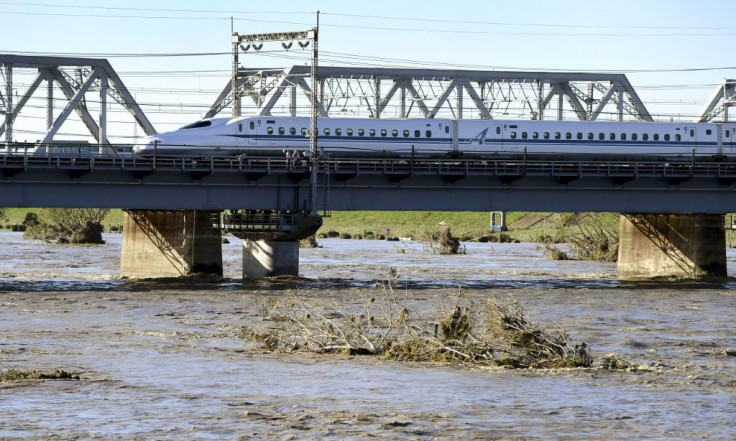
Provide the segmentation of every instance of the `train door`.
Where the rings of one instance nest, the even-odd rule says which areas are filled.
[[[504,138],[504,126],[501,124],[495,124],[493,129],[493,133],[492,137],[495,147],[497,151],[504,151],[503,136]]]
[[[249,120],[246,129],[246,136],[245,138],[248,145],[257,145],[257,125],[255,120]],[[258,120],[258,125],[260,124],[260,120]]]
[[[455,153],[457,152],[459,147],[458,136],[459,136],[458,131],[459,130],[458,125],[458,120],[454,119],[452,121],[452,152]]]
[[[690,147],[690,150],[697,153],[698,149],[697,144],[697,138],[698,130],[697,126],[685,126],[684,129],[684,139]]]
[[[733,146],[734,139],[732,138],[736,135],[734,132],[734,126],[723,126],[723,149],[724,153],[729,155],[734,153]]]

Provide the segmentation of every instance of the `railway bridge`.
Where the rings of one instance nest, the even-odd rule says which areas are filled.
[[[107,60],[45,56],[0,55],[0,116],[0,136],[5,136],[5,151],[0,157],[0,207],[103,207],[127,209],[121,273],[135,277],[176,276],[199,271],[221,273],[220,228],[227,228],[244,238],[244,277],[298,273],[298,237],[319,228],[319,213],[331,210],[581,211],[630,213],[621,217],[620,274],[624,277],[676,275],[684,277],[725,276],[725,245],[722,216],[736,207],[736,166],[731,162],[659,161],[600,162],[572,156],[543,161],[509,158],[494,160],[411,160],[326,157],[312,164],[294,165],[279,157],[251,158],[137,158],[125,153],[125,147],[109,139],[107,108],[119,105],[145,135],[157,132]],[[311,108],[319,117],[352,114],[374,118],[391,117],[507,119],[509,114],[521,119],[631,120],[647,122],[653,119],[624,74],[359,68],[346,67],[265,69],[241,67],[234,56],[233,74],[204,116],[211,117],[231,106],[236,114],[297,116],[301,109]],[[728,110],[736,95],[732,80],[725,80],[698,117],[698,121],[728,120]],[[94,140],[84,152],[62,144],[57,135],[75,113]],[[14,142],[25,113],[41,136],[31,147]],[[27,90],[18,92],[18,79],[25,75]],[[39,96],[45,105],[27,105]],[[59,91],[67,103],[59,108]]]
[[[666,275],[697,277],[705,275],[725,275],[725,245],[722,215],[736,206],[736,163],[695,161],[617,162],[588,161],[573,157],[559,157],[552,160],[528,160],[523,158],[475,159],[429,159],[325,158],[317,164],[318,186],[311,188],[309,163],[292,164],[282,157],[193,158],[179,157],[140,158],[133,156],[109,155],[48,155],[42,156],[0,155],[0,207],[122,208],[128,210],[124,227],[123,274],[138,277],[183,275],[193,272],[221,272],[220,229],[226,229],[245,239],[244,276],[260,277],[273,273],[298,273],[298,238],[319,228],[321,214],[333,210],[539,211],[544,212],[618,212],[630,214],[622,215],[620,272],[623,277]],[[319,213],[310,213],[312,192],[316,191]]]

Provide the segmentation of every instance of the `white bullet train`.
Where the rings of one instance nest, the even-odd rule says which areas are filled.
[[[515,154],[532,157],[566,154],[618,157],[645,156],[674,158],[725,159],[736,155],[736,123],[681,123],[500,120],[405,119],[335,118],[318,118],[318,145],[321,151],[333,157],[477,157],[481,158]],[[294,150],[304,152],[309,150],[309,117],[244,116],[233,118],[214,118],[201,120],[176,130],[147,137],[132,148],[135,154],[146,156],[158,155],[197,156],[271,155]]]

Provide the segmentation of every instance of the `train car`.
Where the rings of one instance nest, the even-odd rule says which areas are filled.
[[[432,157],[497,157],[501,155],[547,156],[552,155],[588,155],[594,157],[622,157],[713,158],[722,159],[735,155],[736,124],[695,123],[618,122],[495,120],[409,119],[318,118],[318,143],[321,150],[333,156]],[[279,152],[309,150],[309,118],[299,117],[250,117],[205,119],[172,131],[148,137],[133,148],[134,153],[141,155],[194,155],[198,156],[239,155],[272,155]]]

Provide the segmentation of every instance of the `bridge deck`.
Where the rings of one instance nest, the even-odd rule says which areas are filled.
[[[606,161],[559,157],[552,159],[426,159],[327,158],[320,163],[318,197],[322,208],[333,210],[446,210],[469,211],[504,210],[555,211],[696,212],[730,212],[736,208],[736,163],[692,161]],[[307,162],[290,166],[283,157],[192,158],[182,157],[143,158],[131,156],[30,156],[0,155],[0,207],[93,207],[171,209],[253,209],[304,210],[309,196],[309,172]]]

